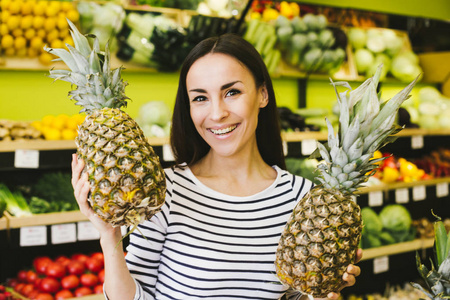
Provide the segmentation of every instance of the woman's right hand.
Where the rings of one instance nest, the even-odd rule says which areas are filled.
[[[88,180],[88,173],[81,174],[84,167],[84,161],[78,158],[76,154],[72,154],[72,161],[71,165],[72,169],[72,178],[71,182],[74,189],[74,194],[80,210],[93,224],[100,233],[101,237],[106,237],[104,236],[110,234],[113,236],[117,236],[117,231],[121,232],[119,227],[115,228],[111,225],[99,218],[91,207],[88,201],[88,196],[90,189],[90,184]]]

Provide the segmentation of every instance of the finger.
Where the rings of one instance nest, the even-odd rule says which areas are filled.
[[[88,179],[88,175],[86,173],[82,175],[76,183],[75,187],[74,188],[74,194],[77,201],[83,201],[88,197],[83,197],[82,191],[85,184],[85,183],[89,183],[87,179]]]
[[[352,286],[356,283],[356,279],[355,276],[352,275],[346,272],[343,276],[343,280],[345,281],[345,285],[346,287],[351,286]]]
[[[339,298],[339,294],[334,292],[330,292],[329,294],[328,292],[327,299],[337,299]]]
[[[357,263],[362,259],[363,255],[363,250],[360,248],[358,248],[356,255],[356,259],[355,263]]]
[[[351,265],[348,265],[347,269],[347,273],[348,273],[355,276],[355,277],[360,275],[361,271],[360,267],[359,267],[355,265],[349,264]]]
[[[79,194],[77,200],[78,203],[80,208],[80,211],[85,214],[89,212],[91,209],[89,204],[87,200],[87,197],[90,189],[90,185],[88,181],[83,181],[83,183],[81,187],[80,188]]]

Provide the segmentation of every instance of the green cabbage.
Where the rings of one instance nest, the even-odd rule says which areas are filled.
[[[379,217],[375,211],[371,208],[369,207],[365,207],[361,210],[361,214],[364,226],[364,230],[368,232],[369,233],[377,234],[381,233],[382,229],[383,226]]]
[[[384,207],[379,214],[380,219],[383,227],[388,230],[392,233],[393,232],[409,231],[412,224],[412,219],[410,214],[408,210],[403,206],[399,204],[391,204]]]

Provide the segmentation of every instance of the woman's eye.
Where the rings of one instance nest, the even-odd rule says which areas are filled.
[[[236,89],[232,89],[228,91],[226,95],[229,96],[233,96],[241,93],[240,92],[240,91]]]
[[[199,96],[195,97],[192,101],[193,102],[201,102],[206,100],[206,97],[204,96]]]

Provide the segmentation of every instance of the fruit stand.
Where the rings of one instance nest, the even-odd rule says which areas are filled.
[[[314,151],[317,141],[327,141],[322,119],[326,116],[334,122],[333,103],[322,101],[324,90],[329,90],[329,77],[336,81],[349,81],[355,87],[370,75],[373,67],[368,61],[380,62],[387,57],[377,55],[385,52],[390,64],[394,64],[394,56],[389,56],[376,41],[383,37],[403,41],[399,49],[410,54],[414,48],[407,31],[388,28],[388,13],[366,11],[348,12],[324,5],[317,7],[293,2],[287,7],[285,1],[270,1],[263,5],[267,11],[254,5],[243,19],[244,25],[239,32],[260,51],[274,80],[278,101],[290,109],[290,116],[286,117],[282,134],[286,159],[306,159]],[[396,142],[383,148],[383,155],[390,155],[397,160],[378,177],[378,182],[359,189],[357,202],[360,206],[370,208],[378,215],[387,205],[400,205],[406,208],[413,221],[423,218],[433,220],[431,208],[443,218],[450,218],[449,195],[450,176],[447,172],[450,162],[444,159],[435,165],[431,165],[429,156],[443,155],[450,144],[450,130],[447,123],[435,111],[450,96],[448,65],[437,63],[447,61],[448,53],[429,53],[423,52],[413,56],[412,63],[426,73],[415,90],[424,89],[424,93],[414,93],[411,105],[407,107],[412,123],[420,126],[406,128],[399,133]],[[138,108],[147,104],[147,90],[151,89],[171,107],[172,100],[165,90],[176,90],[177,68],[184,49],[177,44],[170,45],[175,55],[170,58],[162,57],[156,37],[164,38],[159,31],[150,26],[156,17],[164,18],[165,23],[174,41],[184,38],[194,44],[200,36],[219,34],[221,28],[234,28],[239,20],[231,15],[221,16],[210,7],[210,15],[203,15],[194,10],[151,6],[143,2],[130,2],[118,4],[117,16],[124,25],[121,29],[108,28],[117,39],[112,58],[112,67],[125,66],[124,76],[144,79],[133,93],[133,115],[149,122],[142,127],[155,151],[160,156],[163,166],[170,166],[173,162],[167,132],[169,116],[155,117],[141,116]],[[8,112],[6,123],[0,122],[0,182],[30,198],[29,188],[44,174],[54,172],[70,173],[71,154],[76,150],[74,136],[76,128],[83,120],[75,120],[76,111],[71,108],[55,108],[44,94],[48,91],[39,90],[35,93],[43,108],[37,108],[35,114],[21,111],[19,118]],[[63,256],[71,257],[76,251],[89,255],[100,250],[98,238],[86,218],[78,211],[57,211],[16,217],[6,211],[0,219],[0,240],[7,242],[0,245],[0,284],[17,275],[19,271],[32,269],[31,261],[16,262],[8,259],[13,252],[20,257]],[[344,296],[351,300],[352,294],[383,292],[388,284],[399,285],[418,277],[415,262],[415,252],[423,257],[430,256],[434,242],[434,238],[411,234],[408,239],[393,243],[380,239],[376,247],[369,243],[360,264],[363,272],[356,286],[345,290]],[[26,50],[17,41],[17,47],[2,41],[2,55],[0,59],[0,74],[25,74],[27,80],[39,82],[47,89],[49,79],[41,76],[51,68],[60,69],[65,67],[61,62],[51,63],[45,52],[35,53],[44,41],[56,43],[67,36],[64,25],[48,24],[48,28],[40,41],[26,42]],[[381,90],[399,86],[410,79],[402,67],[387,71],[381,85]],[[132,45],[138,36],[135,24],[144,24],[155,31],[145,33],[147,43],[153,43],[156,50],[149,53],[147,47]],[[76,1],[57,12],[70,12],[78,27],[83,27],[83,6],[88,4]],[[25,121],[24,130],[29,126],[41,133],[36,137],[15,135],[19,126],[9,122]],[[351,41],[350,35],[359,36],[362,30],[365,36],[374,35],[374,39],[358,46],[358,39]],[[400,168],[423,170],[420,176],[409,176],[406,180]],[[327,23],[307,19],[315,15],[327,16]],[[186,36],[179,35],[173,24],[185,28]],[[83,296],[87,300],[103,299],[101,295]],[[403,56],[397,66],[411,62]],[[52,29],[61,29],[56,38],[52,36]],[[293,49],[309,56],[294,56]],[[349,40],[341,45],[340,34]],[[14,93],[5,86],[8,98]],[[306,23],[311,27],[302,28],[307,13]],[[21,15],[13,8],[11,15]],[[392,176],[388,179],[387,171],[394,171]],[[348,14],[355,14],[349,19],[343,18]],[[147,87],[148,82],[154,82],[155,86]],[[326,98],[336,98],[332,92]],[[417,73],[420,69],[406,68]],[[29,299],[19,294],[16,298]],[[102,2],[97,4],[102,7],[107,6]],[[434,91],[425,90],[430,85]]]

